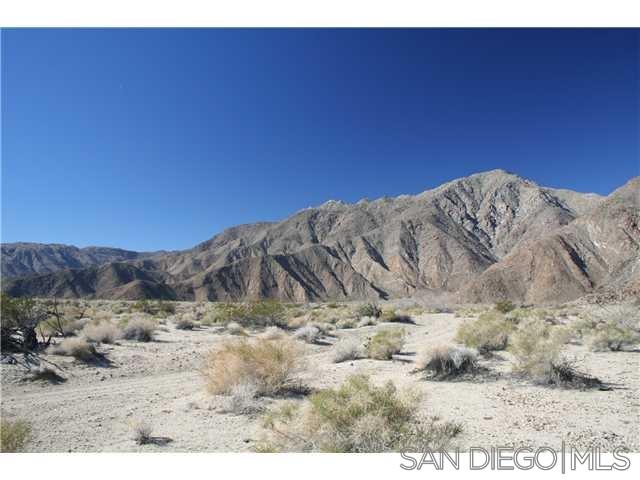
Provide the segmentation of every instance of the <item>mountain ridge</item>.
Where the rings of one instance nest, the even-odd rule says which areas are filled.
[[[483,301],[506,297],[518,301],[563,301],[598,290],[605,278],[593,262],[581,289],[574,286],[581,272],[572,269],[567,289],[552,289],[553,281],[543,282],[545,292],[531,293],[528,288],[519,287],[510,292],[498,273],[500,265],[509,265],[515,252],[525,252],[532,245],[558,252],[557,265],[571,243],[540,246],[541,239],[583,218],[590,225],[595,225],[594,213],[611,197],[627,206],[613,213],[634,223],[619,259],[606,263],[612,267],[637,260],[639,236],[633,218],[634,196],[613,193],[607,197],[539,186],[534,182],[499,169],[459,178],[415,195],[403,195],[348,203],[331,199],[316,207],[305,208],[282,220],[234,226],[187,250],[151,254],[125,259],[140,278],[120,283],[128,295],[155,294],[191,300],[230,300],[271,297],[297,301],[349,298],[383,298],[415,295],[421,292],[447,292],[466,300]],[[7,280],[7,290],[15,294],[79,296],[73,288],[63,287],[72,280],[57,272],[49,272],[44,276]],[[121,290],[100,288],[101,282],[94,280],[89,289],[80,289],[84,296],[111,298],[124,295]],[[125,289],[126,284],[144,278],[155,287]],[[478,288],[479,278],[491,278],[495,289]],[[582,238],[589,235],[587,226],[572,233]],[[637,187],[637,177],[627,183],[633,194]],[[112,277],[115,273],[106,269],[95,274]],[[546,274],[558,266],[545,268]],[[589,249],[602,248],[591,243]],[[3,254],[3,278],[6,273]]]

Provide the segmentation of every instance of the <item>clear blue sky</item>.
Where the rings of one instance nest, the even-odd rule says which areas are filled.
[[[606,194],[638,173],[639,30],[117,30],[3,30],[2,35],[2,240],[115,246],[141,250],[188,248],[227,227],[240,223],[281,219],[302,208],[335,198],[347,201],[423,191],[450,179],[500,167],[545,185]]]

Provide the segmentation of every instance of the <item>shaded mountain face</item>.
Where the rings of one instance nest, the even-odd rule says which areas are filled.
[[[46,296],[117,298],[162,297],[195,300],[228,300],[274,298],[297,301],[400,297],[445,291],[467,301],[492,301],[499,299],[541,302],[569,300],[619,279],[620,273],[635,279],[633,264],[638,262],[637,179],[607,197],[542,187],[499,169],[459,179],[414,196],[363,200],[354,204],[333,201],[298,212],[283,221],[236,226],[189,250],[127,259],[130,275],[121,275],[102,267],[72,272],[64,271],[4,282],[11,293]]]

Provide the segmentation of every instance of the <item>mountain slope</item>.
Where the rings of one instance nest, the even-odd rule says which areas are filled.
[[[77,289],[76,280],[64,272],[6,282],[14,293],[121,298],[125,296],[162,296],[201,300],[260,298],[268,297],[299,301],[354,298],[385,298],[443,292],[455,293],[465,300],[488,301],[498,298],[540,302],[575,298],[619,279],[622,272],[631,279],[638,248],[633,226],[628,228],[626,237],[609,222],[634,222],[632,213],[637,206],[637,179],[608,197],[543,187],[499,169],[455,180],[423,193],[347,204],[336,200],[300,211],[279,222],[259,223],[230,228],[189,250],[128,259],[146,288],[131,288],[131,280],[110,276],[116,284],[103,287],[98,280],[90,282],[91,288]]]
[[[21,243],[6,243],[1,245],[1,273],[3,278],[19,277],[34,274],[52,273],[61,270],[72,268],[80,268],[114,262],[128,261],[155,255],[151,253],[143,253],[107,247],[94,247],[78,248],[74,246],[55,244],[44,244],[20,242]]]

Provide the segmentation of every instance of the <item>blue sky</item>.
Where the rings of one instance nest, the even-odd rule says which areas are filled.
[[[3,30],[2,35],[2,240],[115,246],[140,250],[189,248],[229,226],[261,220],[279,220],[300,209],[332,199],[350,200],[424,191],[451,179],[500,167],[545,185],[606,194],[639,173],[638,144],[639,30],[392,30],[116,30]]]

